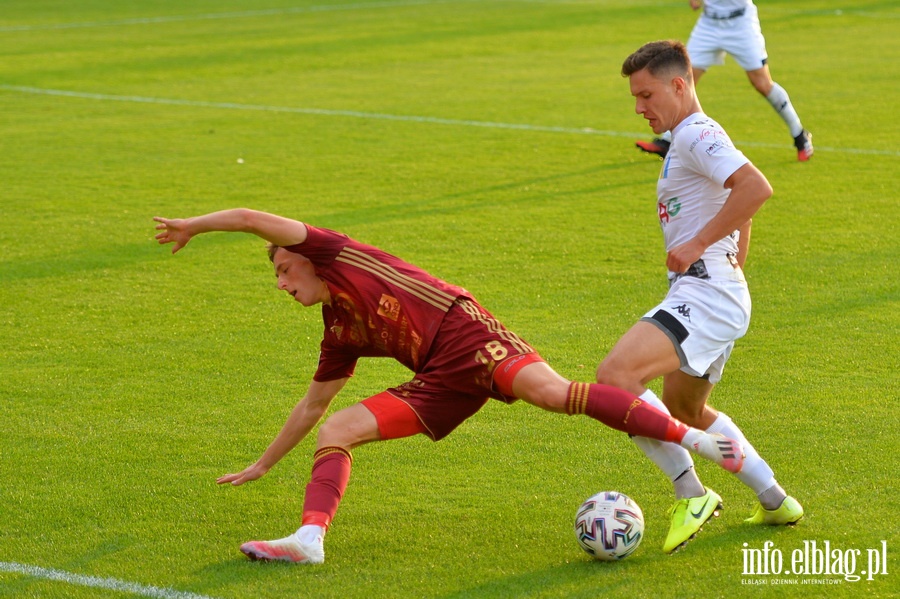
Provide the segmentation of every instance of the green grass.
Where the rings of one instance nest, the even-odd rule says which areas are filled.
[[[618,337],[663,295],[662,247],[652,205],[659,163],[632,148],[632,139],[650,136],[618,72],[623,57],[650,38],[687,37],[695,17],[682,1],[514,1],[378,2],[203,0],[133,2],[5,0],[0,18],[0,182],[0,561],[217,597],[482,597],[897,596],[898,388],[898,125],[892,113],[900,71],[897,3],[864,0],[839,7],[826,0],[760,1],[774,78],[788,90],[818,149],[810,164],[797,164],[784,125],[731,61],[705,75],[700,99],[771,181],[777,193],[756,218],[748,274],[754,294],[754,319],[712,401],[735,419],[808,511],[793,530],[743,527],[755,497],[731,476],[699,463],[702,480],[725,496],[726,510],[687,550],[671,558],[662,554],[670,487],[624,436],[591,422],[493,402],[441,443],[412,439],[359,448],[347,493],[327,542],[328,562],[317,569],[249,563],[236,550],[241,541],[289,534],[298,523],[314,440],[308,438],[264,479],[238,489],[216,487],[215,478],[254,462],[277,431],[315,369],[321,322],[317,310],[304,311],[277,292],[261,243],[249,236],[205,235],[175,257],[153,243],[152,215],[179,216],[244,205],[335,228],[382,247],[472,291],[492,312],[534,345],[564,376],[585,381]],[[758,549],[769,539],[788,556],[812,539],[844,550],[889,547],[889,573],[870,582],[757,588],[742,584],[742,544]],[[634,556],[618,564],[593,563],[575,544],[571,530],[576,507],[588,496],[605,488],[624,491],[641,503],[647,523],[645,542]],[[0,570],[0,597],[119,597],[122,593]],[[333,405],[336,410],[409,378],[405,369],[387,361],[367,360]]]

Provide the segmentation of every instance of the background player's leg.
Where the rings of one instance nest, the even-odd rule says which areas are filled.
[[[798,114],[793,106],[787,91],[776,82],[772,80],[768,66],[766,65],[759,69],[747,71],[747,75],[751,83],[758,92],[763,95],[786,124],[793,139],[798,152],[798,160],[806,161],[813,155],[814,151],[810,133],[804,129]]]

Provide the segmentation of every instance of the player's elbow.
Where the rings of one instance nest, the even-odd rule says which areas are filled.
[[[770,183],[763,173],[754,168],[750,173],[749,182],[751,183],[754,194],[757,197],[760,204],[764,203],[767,200],[773,195],[774,191]]]
[[[259,216],[259,212],[255,210],[247,208],[239,208],[235,210],[235,216],[241,230],[245,232],[252,232],[258,230]]]
[[[760,193],[763,202],[771,198],[774,193],[774,189],[768,181],[767,179],[763,178],[761,185]]]

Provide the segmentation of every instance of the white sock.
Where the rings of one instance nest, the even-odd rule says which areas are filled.
[[[797,137],[803,130],[799,116],[793,107],[787,92],[778,84],[773,82],[772,89],[766,98],[775,110],[788,126],[792,137]]]
[[[295,533],[295,537],[302,543],[308,545],[316,542],[317,537],[321,536],[324,537],[325,529],[320,526],[314,525],[302,525]]]
[[[718,433],[739,441],[743,446],[745,454],[745,460],[741,471],[736,475],[742,482],[753,490],[767,509],[777,508],[784,498],[784,493],[778,485],[772,469],[760,456],[753,446],[746,439],[742,432],[726,414],[719,412],[718,417],[706,432],[712,434]],[[774,508],[768,506],[774,504]]]
[[[673,483],[677,499],[700,496],[705,493],[705,489],[697,476],[693,466],[693,461],[689,451],[675,443],[670,443],[644,437],[634,436],[632,440],[644,454],[666,474]],[[669,411],[665,405],[655,394],[652,390],[647,389],[639,398],[669,415]]]
[[[659,138],[670,143],[671,143],[672,139],[672,135],[671,131],[666,131],[660,135]],[[656,397],[655,395],[654,393],[654,397]]]

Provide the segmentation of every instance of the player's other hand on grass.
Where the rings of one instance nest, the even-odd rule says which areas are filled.
[[[173,254],[185,246],[193,236],[188,230],[188,219],[169,219],[161,217],[154,217],[153,220],[160,224],[156,225],[156,230],[163,231],[155,236],[160,244],[174,243],[172,250]]]
[[[255,463],[238,473],[227,474],[217,479],[217,484],[230,484],[236,486],[259,479],[267,473],[268,469],[261,466]]]

